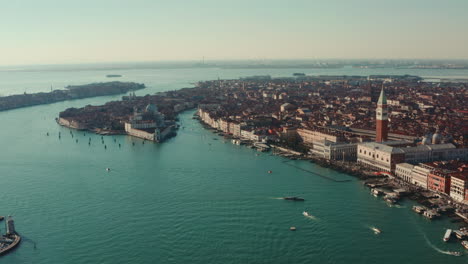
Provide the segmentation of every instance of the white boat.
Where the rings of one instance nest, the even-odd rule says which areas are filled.
[[[413,206],[412,210],[413,208],[413,212],[414,211],[419,214],[422,214],[425,210],[425,208],[421,206]]]
[[[461,242],[462,246],[466,249],[468,249],[468,241],[464,240],[466,241],[463,241]]]
[[[452,229],[447,229],[445,234],[443,238],[443,241],[446,242],[450,239],[452,233]]]
[[[370,228],[373,230],[375,234],[380,234],[381,232],[381,230],[375,227]]]
[[[108,171],[112,170],[110,168],[106,168],[106,171],[110,172]]]
[[[302,214],[305,216],[309,216],[311,215],[307,212],[305,210]]]
[[[461,252],[455,251],[448,251],[447,253],[454,256],[460,256],[463,254]]]

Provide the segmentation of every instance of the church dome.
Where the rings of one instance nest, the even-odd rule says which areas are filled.
[[[442,135],[437,131],[432,137],[432,144],[438,144],[440,143],[442,139]]]
[[[422,144],[425,145],[431,144],[431,135],[427,135],[425,136],[424,136],[422,140]]]
[[[154,113],[158,112],[158,110],[156,106],[157,105],[152,104],[148,104],[145,109],[145,111],[150,113]]]

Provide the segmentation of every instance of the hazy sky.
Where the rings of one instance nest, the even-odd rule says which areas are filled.
[[[213,59],[280,59],[349,58],[457,58],[468,59],[468,0],[277,0],[163,0],[0,0],[0,65],[130,61],[188,60]]]

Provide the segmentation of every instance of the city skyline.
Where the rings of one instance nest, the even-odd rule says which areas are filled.
[[[49,0],[40,2],[32,1],[15,2],[1,1],[4,12],[0,27],[5,36],[0,46],[1,65],[54,64],[112,62],[188,61],[207,60],[341,59],[468,59],[468,36],[463,32],[468,19],[463,13],[468,7],[468,2],[455,0],[445,2],[416,0],[409,3],[405,1],[295,1],[286,3],[278,1],[257,1],[253,3],[246,1],[224,2],[205,0],[195,3],[148,1],[83,1],[75,3]]]

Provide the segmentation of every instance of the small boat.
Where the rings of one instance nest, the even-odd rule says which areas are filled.
[[[464,231],[458,230],[454,230],[456,231],[453,231],[458,239],[463,239],[465,238],[465,234]]]
[[[461,242],[462,246],[466,249],[468,249],[468,241],[466,240]]]
[[[413,211],[414,211],[419,214],[422,214],[425,210],[425,208],[421,206],[414,206],[412,207]]]
[[[110,168],[106,168],[106,172],[107,170],[108,172],[112,170]]]
[[[373,230],[375,234],[380,234],[382,231],[379,229],[375,227],[370,228]]]
[[[4,220],[4,216],[0,216],[0,221]]]
[[[290,227],[290,231],[296,231],[296,227],[292,226]]]
[[[452,229],[447,229],[445,234],[443,238],[444,243],[445,242],[449,241],[450,238],[452,233]]]
[[[270,170],[267,172],[271,174],[273,172]]]
[[[311,215],[307,212],[305,210],[302,214],[307,217],[308,216],[309,216]]]
[[[299,201],[305,201],[305,199],[298,197],[283,197],[284,200]]]
[[[382,192],[378,190],[373,188],[372,190],[371,188],[371,193],[375,196],[377,197],[378,196],[382,194]]]
[[[432,219],[436,218],[440,216],[435,210],[427,210],[429,211],[425,211],[423,214],[426,218],[431,219]]]
[[[448,251],[447,253],[454,256],[460,256],[463,254],[461,252],[455,251]]]

